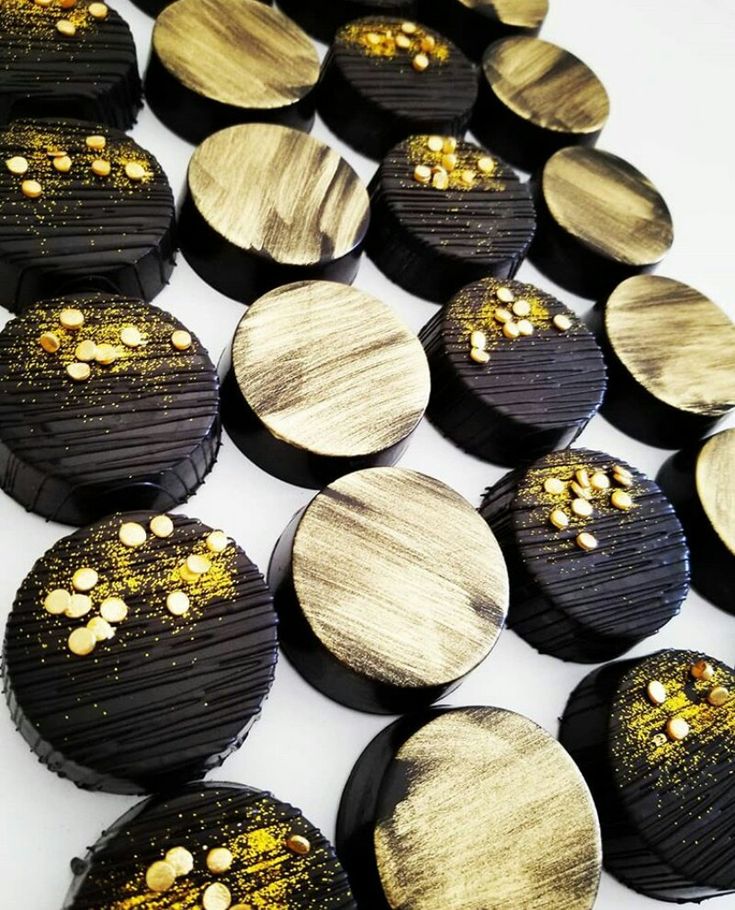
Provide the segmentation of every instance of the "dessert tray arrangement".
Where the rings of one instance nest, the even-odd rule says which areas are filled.
[[[726,85],[733,11],[716,3],[694,22],[679,5],[526,0],[161,0],[0,0],[0,532],[3,552],[0,870],[5,906],[37,910],[643,910],[665,902],[735,908],[735,332],[727,238],[733,205],[726,119],[713,85]]]

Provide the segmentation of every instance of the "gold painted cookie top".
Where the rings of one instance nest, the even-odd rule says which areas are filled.
[[[735,429],[729,429],[712,436],[704,445],[698,457],[695,472],[695,478],[698,495],[703,508],[714,530],[731,552],[735,555],[735,484],[732,479],[735,475]]]
[[[379,875],[389,907],[404,910],[487,910],[491,908],[522,908],[526,910],[589,910],[594,904],[600,876],[601,848],[597,817],[588,789],[572,760],[555,739],[525,717],[506,710],[480,707],[448,711],[431,720],[401,746],[382,788],[404,781],[405,795],[389,816],[379,821],[373,835]]]
[[[502,628],[508,604],[508,575],[499,546],[483,520],[465,499],[441,482],[416,472],[395,468],[378,468],[355,472],[337,480],[314,498],[300,521],[293,544],[292,571],[297,597],[310,628],[335,658],[360,675],[390,685],[410,687],[444,685],[464,676],[490,652]]]
[[[574,55],[555,45],[537,38],[517,36],[496,42],[489,47],[483,59],[483,71],[490,87],[503,104],[519,117],[546,130],[579,135],[600,132],[609,116],[609,99],[605,88],[591,69]]]
[[[578,241],[596,253],[611,260],[635,267],[649,266],[661,261],[673,243],[673,228],[670,214],[665,202],[650,180],[625,161],[607,152],[584,147],[567,147],[554,154],[544,167],[542,179],[543,196],[552,216],[558,224]]]
[[[701,293],[680,282],[660,276],[641,275],[630,278],[618,286],[607,301],[605,309],[605,328],[614,352],[636,381],[658,399],[676,409],[703,416],[722,416],[735,406],[735,325],[723,311]]]
[[[504,25],[521,28],[538,29],[543,22],[548,12],[549,6],[548,0],[459,0],[464,6],[492,16]]]
[[[153,47],[163,66],[188,89],[208,99],[245,109],[274,109],[298,102],[315,86],[319,75],[319,61],[315,47],[306,35],[291,19],[259,0],[177,0],[159,14],[153,30]]]
[[[354,171],[336,152],[320,141],[302,132],[277,125],[254,123],[229,127],[210,136],[193,152],[188,171],[188,184],[196,208],[211,228],[235,246],[285,265],[309,266],[337,259],[352,251],[363,240],[369,221],[369,202],[367,190]],[[254,5],[257,0],[242,0]]]
[[[429,400],[430,376],[424,351],[416,336],[379,299],[346,285],[322,281],[308,281],[280,287],[256,301],[238,325],[233,344],[233,367],[238,384],[251,409],[274,436],[296,447],[321,456],[356,457],[379,452],[403,440],[419,423]]]

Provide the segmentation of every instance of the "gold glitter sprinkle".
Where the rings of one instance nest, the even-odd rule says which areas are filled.
[[[562,510],[557,508],[552,511],[549,516],[549,520],[553,526],[560,530],[566,529],[570,522],[568,515]]]
[[[229,889],[222,883],[216,882],[208,886],[204,891],[202,895],[202,903],[204,910],[229,910],[232,899]]]
[[[70,618],[80,618],[90,613],[93,606],[91,598],[87,594],[74,593],[70,595],[69,602],[65,611],[65,615]]]
[[[27,198],[34,199],[41,197],[43,191],[42,186],[38,181],[31,179],[23,181],[21,185],[21,191]]]
[[[135,348],[139,347],[142,343],[143,340],[140,332],[138,328],[132,325],[128,325],[123,327],[120,333],[120,339],[126,347]]]
[[[189,850],[181,846],[170,848],[165,855],[164,860],[173,867],[176,877],[186,876],[193,870],[194,864],[194,858]]]
[[[74,308],[66,308],[60,313],[59,320],[62,327],[72,331],[80,329],[84,323],[85,320],[82,311]]]
[[[183,351],[188,350],[192,344],[192,338],[189,332],[184,330],[175,330],[171,336],[171,344],[176,350]]]
[[[77,345],[74,352],[74,356],[80,361],[86,363],[92,362],[96,359],[97,347],[93,341],[89,340],[84,340]]]
[[[659,680],[653,680],[648,683],[646,690],[648,699],[655,705],[663,705],[667,698],[667,692],[665,687]]]
[[[729,700],[730,696],[729,690],[723,686],[716,686],[707,694],[707,700],[710,705],[717,707],[723,706]]]
[[[163,861],[156,861],[147,868],[145,878],[148,888],[155,892],[164,892],[170,889],[174,883],[176,878],[175,868],[170,863]]]
[[[567,332],[572,326],[572,321],[566,314],[557,314],[553,317],[552,322],[554,328],[561,332]]]
[[[596,549],[598,545],[597,539],[589,532],[581,532],[577,536],[575,541],[578,547],[586,551],[590,551]]]
[[[678,741],[682,740],[688,736],[690,731],[689,725],[685,719],[679,716],[668,719],[666,726],[666,733],[670,740],[674,741]]]
[[[66,589],[55,589],[48,594],[44,600],[43,606],[46,611],[53,615],[60,615],[65,613],[70,605],[71,599],[71,595]]]
[[[118,623],[124,621],[128,614],[129,608],[123,599],[113,596],[105,599],[100,605],[100,614],[108,623]]]
[[[308,839],[298,834],[293,834],[287,838],[286,843],[287,848],[298,855],[307,855],[311,850],[311,845]]]
[[[167,538],[174,532],[174,525],[172,520],[168,515],[162,514],[151,519],[149,527],[154,536],[161,538]]]
[[[70,37],[76,35],[76,27],[73,22],[67,19],[59,19],[56,24],[56,28],[59,33],[65,36]]]
[[[709,682],[714,676],[714,668],[712,664],[706,660],[702,659],[693,664],[690,671],[691,675],[694,679],[701,679]]]
[[[564,493],[567,485],[560,479],[556,477],[549,477],[544,480],[543,488],[546,492],[553,495],[560,495]]]
[[[71,652],[78,656],[85,656],[92,653],[96,645],[97,640],[93,632],[85,627],[81,627],[72,631],[68,638],[68,647]]]
[[[183,616],[190,610],[190,599],[186,593],[180,590],[176,590],[168,594],[166,601],[167,610],[174,616]]]
[[[82,567],[75,571],[72,577],[72,585],[77,592],[87,592],[91,590],[98,584],[99,578],[98,572],[94,569],[89,567]]]
[[[147,535],[144,527],[136,522],[123,522],[120,527],[118,536],[121,543],[129,547],[138,547],[145,543]]]
[[[485,364],[489,362],[490,358],[490,354],[483,348],[472,347],[470,351],[470,358],[475,362],[479,364]]]
[[[206,537],[206,546],[211,552],[218,553],[223,552],[229,544],[229,539],[223,531],[219,530],[214,530]]]
[[[101,177],[108,177],[111,171],[111,163],[105,159],[95,159],[91,165],[91,169],[94,174]]]
[[[40,336],[39,341],[40,346],[48,353],[56,353],[59,349],[61,345],[61,342],[59,338],[55,333],[49,332],[45,332]]]
[[[71,169],[72,165],[72,161],[70,157],[66,155],[53,157],[52,164],[56,171],[63,173],[68,173]]]
[[[6,166],[9,172],[15,175],[20,176],[26,173],[29,167],[27,159],[21,156],[15,156],[6,160]]]
[[[227,871],[231,867],[233,860],[233,855],[229,849],[222,847],[218,847],[210,850],[207,855],[206,860],[206,865],[210,872],[217,874],[221,874]]]
[[[114,637],[115,631],[111,624],[102,617],[96,616],[90,619],[87,624],[87,629],[92,632],[97,642],[101,641],[108,640]]]

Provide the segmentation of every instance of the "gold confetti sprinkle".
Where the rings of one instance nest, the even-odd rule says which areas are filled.
[[[91,590],[98,584],[99,578],[98,572],[94,568],[86,567],[82,567],[75,571],[72,577],[72,585],[75,590],[79,592],[87,592]]]
[[[194,858],[191,852],[187,849],[181,846],[177,846],[168,850],[164,858],[165,862],[173,867],[176,877],[188,875],[193,870],[194,864]]]
[[[522,319],[517,322],[518,329],[521,336],[527,337],[533,334],[534,330],[533,324],[529,320],[525,319]]]
[[[522,298],[516,300],[512,305],[512,310],[513,314],[519,317],[525,317],[529,315],[531,311],[531,306],[528,300]]]
[[[69,602],[65,611],[65,615],[70,618],[80,618],[91,612],[93,606],[91,598],[87,594],[74,593],[70,595]]]
[[[586,518],[591,516],[594,510],[592,504],[587,499],[577,498],[571,502],[571,508],[575,515]]]
[[[96,360],[97,346],[92,340],[84,340],[76,346],[74,354],[77,359],[85,364]]]
[[[101,2],[92,2],[88,8],[89,15],[96,19],[101,20],[107,18],[109,10],[106,4]]]
[[[546,492],[553,495],[559,495],[565,492],[566,484],[560,478],[554,477],[550,477],[545,479],[543,486]]]
[[[412,59],[412,65],[415,71],[422,72],[428,68],[430,63],[429,58],[425,53],[418,53]]]
[[[211,562],[209,558],[200,554],[192,554],[186,558],[186,566],[189,571],[195,575],[201,575],[211,570]]]
[[[162,514],[151,519],[149,527],[154,536],[161,538],[167,538],[174,532],[174,525],[172,520],[168,515]]]
[[[610,502],[613,507],[622,511],[627,511],[632,507],[633,503],[632,497],[624,490],[614,489],[610,496]]]
[[[299,855],[306,855],[310,853],[311,849],[311,844],[307,838],[298,834],[291,834],[286,840],[286,847],[293,852]]]
[[[488,175],[493,173],[495,169],[495,162],[490,156],[481,156],[477,162],[477,167],[483,174]]]
[[[219,553],[225,550],[229,543],[229,539],[223,531],[219,530],[214,530],[206,537],[206,545],[209,550],[214,553]]]
[[[74,308],[68,308],[61,311],[59,318],[59,322],[63,328],[74,331],[80,329],[83,325],[85,320],[82,311]]]
[[[68,647],[71,652],[78,656],[85,656],[92,653],[96,645],[97,640],[93,632],[85,627],[81,627],[72,631],[68,638]]]
[[[553,526],[560,530],[562,530],[568,527],[570,520],[566,513],[562,510],[557,508],[552,511],[549,516],[549,520]]]
[[[70,20],[64,19],[59,19],[56,24],[56,28],[59,33],[65,36],[70,37],[76,35],[76,27]]]
[[[689,725],[685,719],[681,717],[672,717],[667,721],[666,728],[666,732],[669,738],[673,741],[682,741],[689,733],[690,729]]]
[[[470,335],[470,343],[471,347],[484,349],[487,345],[487,337],[485,333],[476,329]]]
[[[567,332],[572,326],[572,321],[566,314],[557,314],[553,317],[552,322],[554,328],[561,332]]]
[[[514,302],[515,298],[515,294],[512,289],[506,286],[500,286],[496,291],[496,297],[503,303],[510,304]]]
[[[27,197],[31,199],[35,199],[41,196],[43,191],[42,186],[38,181],[30,179],[28,180],[24,180],[21,185],[21,192]]]
[[[105,177],[109,175],[111,171],[111,165],[109,161],[105,159],[95,159],[91,165],[91,169],[94,174],[101,177]]]
[[[87,147],[93,150],[98,151],[103,150],[106,146],[106,138],[102,135],[94,134],[86,137],[85,142]]]
[[[166,606],[169,612],[175,616],[183,616],[190,610],[190,600],[187,594],[179,589],[168,594],[166,601]]]
[[[442,151],[444,146],[444,140],[442,136],[433,135],[428,138],[427,143],[428,148],[433,152],[437,153]]]
[[[603,472],[598,471],[593,474],[590,479],[590,483],[593,489],[600,491],[608,490],[610,486],[610,481],[607,475]]]
[[[209,871],[216,874],[220,874],[225,872],[231,867],[233,860],[233,855],[229,849],[222,847],[218,847],[210,850],[206,857],[206,864]]]
[[[446,190],[449,185],[449,176],[444,169],[440,169],[433,173],[432,180],[432,185],[435,189],[442,190]]]
[[[176,878],[176,873],[174,867],[169,863],[165,861],[156,861],[147,868],[145,878],[147,887],[154,892],[165,892],[171,888]]]
[[[127,347],[136,348],[142,344],[142,336],[138,328],[132,325],[128,325],[122,328],[120,335],[121,342]]]
[[[710,705],[717,707],[721,707],[729,700],[730,694],[728,689],[723,686],[716,686],[707,694],[707,700]]]
[[[55,353],[60,349],[61,343],[60,339],[55,333],[49,332],[45,332],[40,336],[39,341],[40,346],[48,353]]]
[[[581,532],[576,538],[576,542],[577,546],[586,551],[590,551],[596,549],[598,545],[598,541],[591,533],[585,532]]]
[[[171,336],[171,344],[176,350],[183,351],[188,350],[192,344],[192,338],[189,332],[184,330],[175,330]]]
[[[143,180],[147,174],[145,167],[138,162],[127,162],[124,169],[126,176],[131,180],[136,182]]]
[[[95,357],[96,362],[104,366],[112,364],[117,358],[117,353],[114,347],[111,344],[104,343],[97,345]]]
[[[509,320],[503,324],[503,329],[502,329],[504,336],[510,340],[513,340],[518,338],[520,334],[520,330],[517,323],[511,320]]]
[[[648,699],[655,705],[660,705],[664,704],[667,698],[667,691],[664,685],[659,680],[653,680],[648,683],[646,691]]]
[[[102,617],[96,616],[90,619],[87,624],[87,629],[92,632],[97,642],[110,639],[114,637],[115,631],[111,624]]]
[[[72,165],[72,161],[70,157],[66,155],[61,155],[63,156],[54,157],[52,163],[54,168],[61,173],[68,173],[71,169]]]
[[[125,522],[120,525],[118,536],[121,543],[128,547],[138,547],[145,543],[147,535],[144,527],[136,522]]]
[[[6,160],[6,166],[9,172],[15,175],[20,176],[26,173],[29,167],[27,159],[21,156],[15,156]]]
[[[487,364],[490,360],[490,354],[483,348],[472,347],[470,353],[470,358],[475,362],[479,364]]]
[[[122,598],[112,596],[105,599],[100,605],[100,614],[108,623],[119,623],[126,619],[129,610],[128,606]]]
[[[48,594],[44,600],[43,606],[46,611],[53,615],[60,615],[65,613],[70,605],[71,599],[71,595],[66,589],[55,589]]]
[[[208,886],[204,891],[202,895],[202,903],[204,910],[229,910],[232,899],[229,889],[222,883],[216,882]]]

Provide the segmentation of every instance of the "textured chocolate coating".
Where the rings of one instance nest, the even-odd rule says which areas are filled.
[[[529,468],[512,471],[485,492],[480,511],[496,535],[508,563],[511,586],[509,626],[540,652],[576,662],[594,662],[616,657],[666,624],[679,610],[688,590],[688,551],[679,519],[657,486],[638,471],[604,453],[581,449],[546,454]],[[607,473],[612,487],[592,495],[593,515],[580,519],[570,510],[574,494],[568,489],[557,497],[544,491],[544,481],[554,476],[567,483],[579,468]],[[632,484],[626,491],[634,502],[627,512],[609,505],[610,492],[619,486],[611,477],[616,464],[631,472]],[[557,530],[550,522],[549,515],[554,508],[564,509],[571,521],[565,530]],[[578,533],[589,532],[598,540],[598,548],[587,552],[574,543]]]
[[[464,286],[487,276],[513,277],[523,261],[535,231],[535,212],[528,188],[509,167],[479,146],[463,141],[458,141],[456,151],[462,168],[476,169],[479,159],[490,157],[495,167],[488,177],[478,176],[471,187],[460,187],[455,181],[443,191],[414,180],[414,169],[418,163],[440,163],[441,153],[431,153],[427,147],[428,136],[415,136],[390,150],[369,185],[372,207],[372,219],[366,246],[367,254],[387,276],[406,290],[428,300],[444,303]]]
[[[599,409],[607,379],[601,352],[591,332],[570,310],[549,294],[529,284],[486,278],[464,288],[421,329],[420,338],[428,355],[432,376],[432,394],[428,413],[432,423],[464,450],[493,462],[514,466],[534,459],[551,450],[569,446]],[[533,335],[510,340],[503,335],[503,325],[494,317],[497,310],[513,308],[497,299],[499,288],[513,291],[517,301],[528,301],[532,311],[525,317],[533,326]],[[479,364],[471,358],[470,334],[476,330],[486,334],[490,358],[487,364]],[[572,322],[571,328],[561,333],[551,322],[556,315],[566,315]]]
[[[201,342],[194,337],[188,351],[174,349],[170,335],[185,328],[167,313],[141,301],[117,296],[88,294],[35,303],[0,332],[0,486],[26,508],[52,520],[81,525],[123,508],[173,508],[191,495],[214,464],[220,440],[217,372]],[[76,383],[66,372],[78,343],[86,339],[113,345],[117,359],[108,367],[93,363],[91,377]],[[80,331],[63,330],[58,315],[69,306],[81,309],[86,322]],[[120,330],[132,324],[143,333],[147,344],[133,350],[120,342]],[[38,339],[44,332],[54,332],[61,342],[61,349],[52,355],[41,348]]]
[[[165,286],[173,269],[175,257],[174,222],[174,201],[169,183],[155,158],[120,131],[82,120],[19,120],[0,132],[0,161],[18,155],[28,159],[29,169],[21,178],[0,167],[0,304],[18,312],[35,300],[83,290],[103,290],[150,300]],[[63,149],[73,161],[68,174],[55,171],[48,149]],[[128,161],[143,164],[147,177],[137,182],[127,178],[123,169]],[[24,195],[20,186],[26,178],[40,182],[42,195],[34,200]],[[110,162],[112,172],[106,177],[97,177],[91,170],[91,163],[100,157]],[[84,142],[89,135],[104,135],[107,147],[96,152]]]
[[[133,3],[139,8],[153,17],[156,17],[164,8],[170,4],[174,0],[132,0]],[[269,5],[273,5],[273,0],[259,0]]]
[[[208,553],[205,540],[211,530],[197,520],[173,514],[174,532],[164,539],[149,533],[143,546],[127,547],[117,539],[121,522],[138,522],[147,529],[154,512],[120,513],[63,538],[38,561],[21,585],[7,623],[2,665],[5,694],[14,723],[40,760],[52,770],[85,788],[122,793],[142,793],[165,789],[203,776],[242,744],[271,685],[276,659],[276,622],[270,593],[257,568],[232,541],[221,554]],[[109,596],[121,597],[129,607],[128,617],[117,625],[114,638],[98,642],[92,653],[82,657],[70,652],[66,641],[73,629],[83,626]],[[79,620],[49,613],[43,608],[46,594],[58,588],[70,590],[73,572],[87,565],[99,572],[99,583],[92,589],[93,611]],[[192,552],[208,554],[213,567],[193,584],[185,581],[178,570]],[[177,589],[186,590],[192,604],[186,616],[172,616],[165,605],[168,594]]]
[[[43,7],[30,0],[4,0],[0,7],[0,126],[16,118],[49,116],[80,117],[122,129],[132,127],[142,102],[141,87],[133,38],[127,23],[113,9],[109,9],[105,19],[96,19],[89,14],[90,0],[80,0],[72,9],[61,9],[57,3]],[[65,18],[76,27],[75,35],[67,36],[57,32],[56,23]]]
[[[416,15],[417,0],[279,0],[279,5],[283,11],[297,22],[314,37],[326,43],[330,43],[339,27],[356,19],[378,13],[390,16],[401,16],[412,21]]]
[[[324,62],[317,100],[318,111],[329,127],[342,139],[361,153],[378,160],[395,144],[413,134],[436,133],[461,136],[465,133],[477,95],[478,83],[476,69],[458,48],[434,30],[419,25],[416,33],[410,35],[411,45],[408,49],[394,48],[389,54],[373,50],[367,35],[378,35],[388,42],[387,33],[400,34],[403,20],[389,17],[365,17],[339,29]],[[436,49],[426,54],[430,65],[420,73],[413,67],[412,60],[420,50],[419,43],[422,35],[435,39]]]
[[[89,851],[85,859],[72,861],[76,877],[64,903],[64,910],[132,910],[138,906],[153,910],[192,910],[200,906],[205,887],[217,882],[229,889],[233,906],[258,907],[276,906],[296,910],[356,910],[345,873],[326,838],[300,811],[262,791],[236,784],[214,782],[186,787],[176,792],[143,801],[115,822]],[[145,885],[146,869],[174,847],[182,847],[191,853],[194,865],[190,873],[177,877],[175,884],[165,892],[154,892]],[[208,851],[217,847],[229,848],[234,858],[230,869],[215,875],[205,865]],[[311,850],[304,856],[287,849],[284,841],[293,834],[307,839]]]
[[[731,783],[735,740],[735,703],[731,695],[727,703],[718,707],[707,704],[707,693],[715,686],[735,687],[735,675],[730,667],[700,652],[667,650],[639,659],[610,664],[590,673],[572,693],[562,718],[560,740],[579,766],[590,787],[601,818],[605,867],[626,885],[652,898],[679,903],[735,893],[735,845],[731,836],[735,820],[735,800]],[[668,719],[677,715],[689,723],[689,733],[682,741],[671,741],[664,732]],[[666,686],[668,700],[657,707],[648,700],[645,686],[654,679]],[[705,658],[715,670],[711,681],[692,678],[690,666]]]

